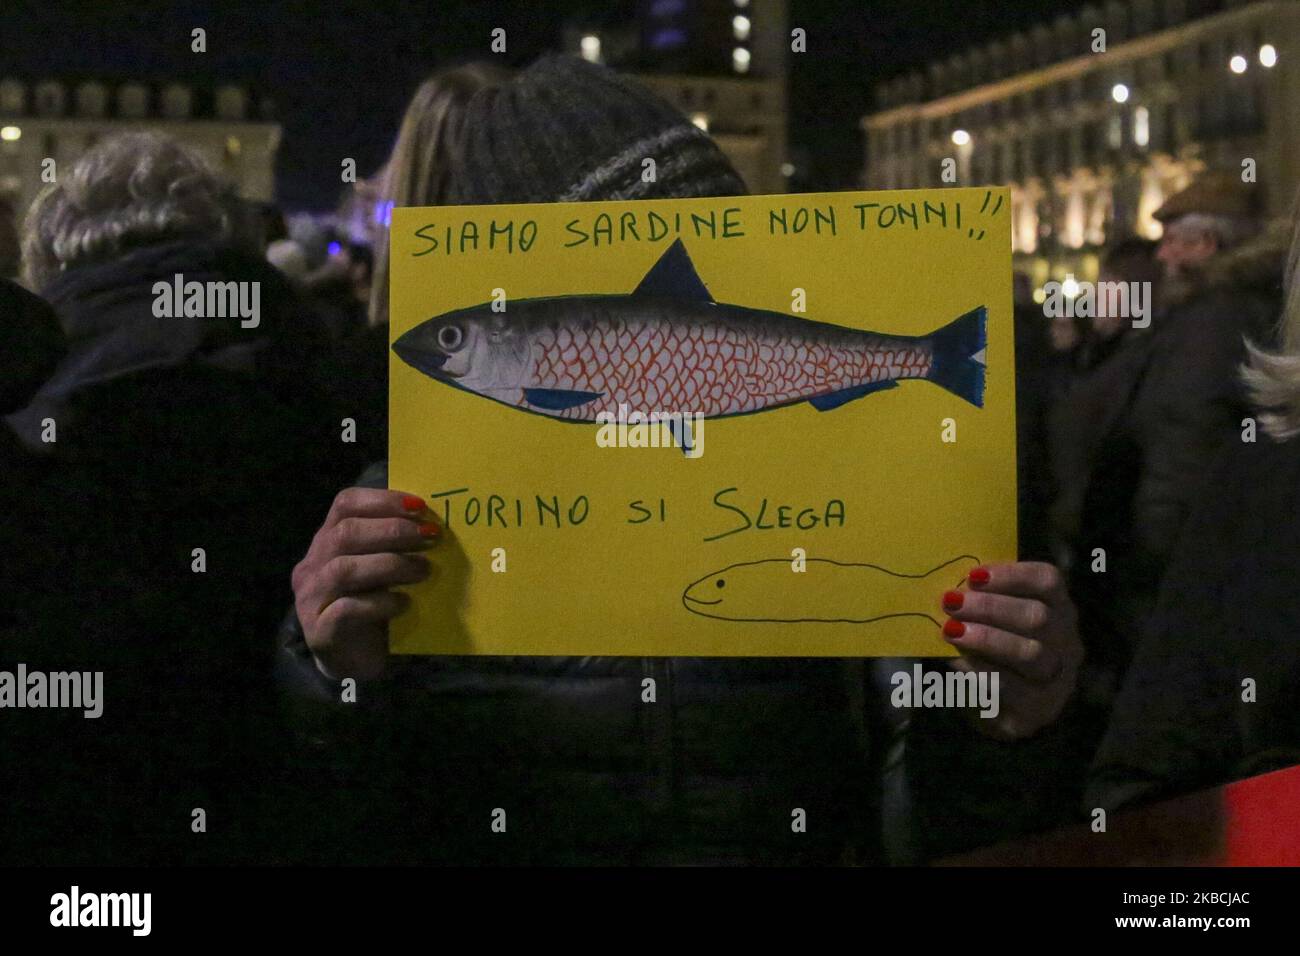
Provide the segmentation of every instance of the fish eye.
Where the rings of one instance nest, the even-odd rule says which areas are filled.
[[[717,588],[721,589],[725,587],[725,579],[718,579],[716,583]]]
[[[458,325],[453,323],[440,327],[437,333],[437,345],[446,352],[454,352],[463,345],[465,338],[463,329]]]

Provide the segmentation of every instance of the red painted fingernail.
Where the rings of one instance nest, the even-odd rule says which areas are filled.
[[[430,522],[419,526],[419,533],[425,538],[430,539],[437,538],[440,534],[440,530],[437,524]]]
[[[981,567],[977,567],[970,572],[968,577],[970,582],[975,585],[983,585],[988,583],[990,579],[990,572],[985,568]]]
[[[425,506],[424,500],[418,496],[410,495],[405,495],[402,500],[402,508],[408,512],[418,513],[424,510]]]
[[[961,608],[964,601],[964,596],[962,592],[953,590],[945,592],[942,598],[942,604],[945,610],[953,611]]]
[[[964,623],[958,620],[949,618],[945,623],[943,627],[943,634],[949,639],[961,638],[964,635],[966,628]]]

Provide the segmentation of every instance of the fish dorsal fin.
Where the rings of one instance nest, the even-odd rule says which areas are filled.
[[[635,296],[653,296],[693,301],[714,302],[713,298],[698,274],[682,242],[678,238],[664,253],[631,294]]]

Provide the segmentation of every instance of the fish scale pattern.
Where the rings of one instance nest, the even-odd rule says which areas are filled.
[[[613,319],[568,325],[562,323],[539,328],[532,340],[531,388],[600,393],[600,400],[547,414],[571,420],[591,420],[602,410],[616,414],[621,403],[632,410],[691,413],[716,416],[740,414],[807,399],[859,385],[898,379],[925,378],[931,367],[931,349],[916,342],[861,335],[838,343],[813,336],[783,333],[761,334],[768,330],[721,323],[676,324],[650,321]],[[529,408],[522,391],[517,403]]]

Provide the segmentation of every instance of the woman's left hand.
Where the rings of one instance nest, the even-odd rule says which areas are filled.
[[[1084,653],[1078,634],[1076,613],[1060,572],[1051,564],[1036,562],[984,565],[971,571],[967,589],[947,592],[942,599],[943,610],[952,618],[944,625],[944,636],[963,655],[949,662],[949,667],[962,672],[999,671],[999,711],[996,717],[983,718],[973,709],[975,728],[990,736],[1009,741],[1031,736],[1058,718],[1075,688]]]

